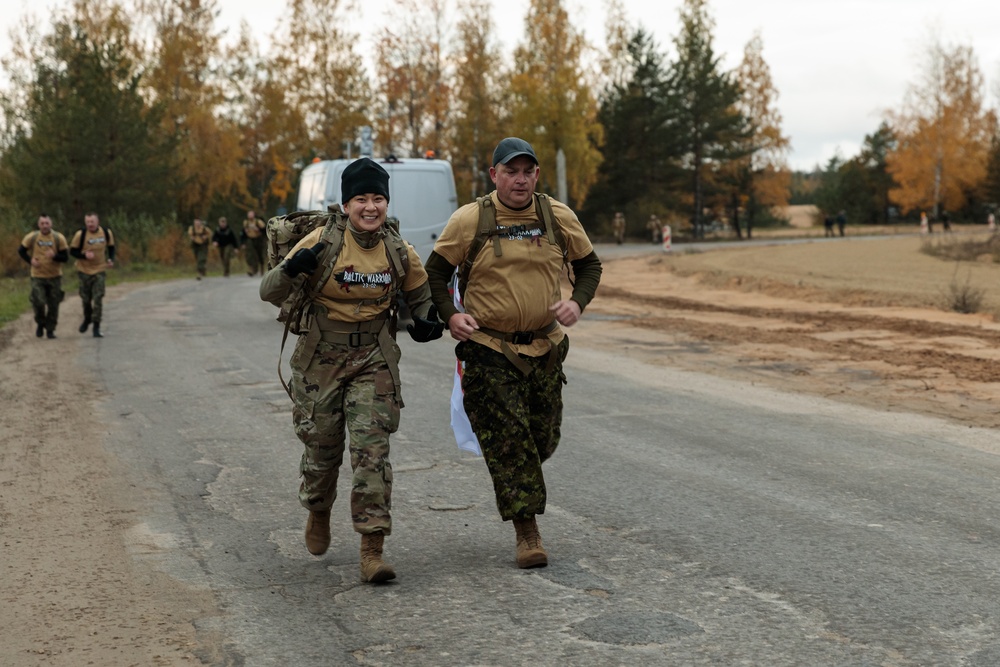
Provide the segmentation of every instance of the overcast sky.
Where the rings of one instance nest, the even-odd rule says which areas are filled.
[[[865,135],[875,131],[885,110],[900,106],[909,83],[918,77],[925,47],[936,33],[945,44],[972,44],[987,82],[986,101],[995,107],[1000,77],[1000,3],[982,0],[708,0],[716,24],[714,45],[726,68],[735,67],[755,29],[761,32],[765,53],[779,97],[784,133],[791,138],[790,165],[798,169],[810,169],[839,151],[844,158],[854,156]],[[679,27],[678,12],[681,0],[622,0],[630,21],[651,31],[663,50],[669,49]],[[284,0],[220,0],[220,24],[235,34],[241,19],[247,19],[258,39],[266,40],[285,5]],[[573,23],[596,45],[604,44],[605,0],[565,0]],[[491,4],[497,36],[511,48],[521,39],[528,0],[508,0]],[[355,27],[366,44],[386,24],[394,0],[361,0],[363,17]],[[4,0],[0,54],[10,51],[6,28],[28,9],[24,0]],[[62,6],[63,2],[46,1],[43,7]]]

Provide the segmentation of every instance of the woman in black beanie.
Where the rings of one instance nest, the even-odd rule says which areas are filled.
[[[353,473],[350,504],[354,530],[361,535],[361,579],[367,582],[382,582],[396,577],[394,569],[382,559],[383,540],[391,531],[392,468],[389,461],[389,435],[397,430],[402,405],[398,367],[400,352],[389,323],[398,293],[402,293],[415,320],[408,329],[415,340],[425,342],[441,337],[443,327],[432,304],[427,275],[414,249],[385,225],[389,196],[389,174],[375,161],[364,157],[351,163],[341,175],[342,199],[346,217],[311,232],[301,239],[283,261],[265,275],[260,288],[261,298],[278,306],[307,282],[313,326],[299,338],[292,360],[293,424],[305,450],[301,459],[299,501],[309,512],[305,534],[307,549],[316,556],[325,553],[330,543],[330,509],[336,497],[336,485],[345,449],[345,428],[349,432],[351,465]]]

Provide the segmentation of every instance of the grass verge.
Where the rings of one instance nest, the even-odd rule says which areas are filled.
[[[107,286],[136,282],[152,282],[182,278],[190,278],[192,274],[191,268],[186,266],[168,267],[152,264],[143,264],[135,263],[123,268],[115,268],[107,272]],[[0,278],[0,328],[19,317],[31,309],[29,300],[30,294],[30,277]],[[76,271],[65,270],[61,289],[68,294],[75,294],[78,289]]]

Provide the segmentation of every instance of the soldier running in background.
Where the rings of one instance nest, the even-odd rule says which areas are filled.
[[[266,240],[265,233],[266,225],[264,221],[256,218],[254,210],[249,210],[243,224],[242,237],[246,248],[245,257],[247,263],[249,276],[255,276],[258,272],[263,276],[266,266]]]
[[[212,230],[205,225],[204,221],[199,218],[195,218],[192,225],[188,229],[188,235],[196,262],[197,280],[199,280],[206,275],[206,267],[208,254],[208,250],[212,237]]]
[[[227,217],[219,217],[218,226],[212,237],[212,245],[218,249],[223,269],[224,278],[230,276],[230,267],[233,254],[239,252],[239,242],[233,230],[228,225]]]
[[[612,223],[612,229],[615,242],[619,245],[623,243],[625,239],[626,224],[625,215],[621,212],[615,212]]]
[[[46,335],[50,339],[57,337],[54,332],[58,322],[59,305],[65,295],[61,288],[62,264],[68,261],[68,245],[65,237],[52,229],[52,221],[46,213],[40,213],[37,223],[38,231],[32,232],[25,236],[18,249],[19,256],[30,265],[31,294],[30,299],[34,312],[37,338]]]
[[[659,218],[654,214],[652,214],[647,223],[647,229],[650,233],[651,237],[651,242],[654,244],[662,242],[662,228],[663,226]]]
[[[82,303],[84,319],[79,328],[80,333],[86,332],[89,326],[93,323],[93,337],[99,338],[103,337],[100,327],[103,313],[103,298],[105,293],[106,269],[114,265],[115,242],[112,230],[100,226],[98,215],[92,212],[85,215],[85,227],[76,232],[70,245],[70,253],[76,260],[79,283],[79,292]]]

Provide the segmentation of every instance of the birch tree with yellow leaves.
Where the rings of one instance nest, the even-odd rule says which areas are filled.
[[[350,154],[362,126],[371,125],[374,113],[371,86],[358,48],[359,36],[345,27],[358,11],[348,0],[287,0],[286,19],[274,40],[280,53],[275,62],[282,67],[275,73],[289,92],[290,103],[303,116],[308,129],[311,155],[329,159],[344,157]]]
[[[444,155],[448,150],[446,129],[450,106],[450,92],[444,58],[443,45],[447,31],[444,0],[395,0],[393,27],[384,28],[377,42],[376,51],[377,85],[383,109],[376,124],[380,142],[390,152],[418,157],[431,150]]]
[[[456,28],[456,39],[452,121],[450,125],[453,149],[452,158],[459,196],[462,201],[469,201],[493,190],[488,174],[494,147],[502,136],[500,111],[503,92],[501,88],[502,64],[492,22],[481,19],[489,13],[490,5],[487,0],[467,0],[459,5],[459,18]]]
[[[214,24],[220,11],[215,0],[156,0],[149,5],[155,27],[154,60],[146,81],[154,99],[164,110],[161,125],[162,134],[175,142],[174,171],[177,216],[182,221],[195,217],[204,217],[213,203],[222,198],[238,197],[243,191],[245,182],[240,162],[242,156],[238,128],[227,119],[217,116],[216,111],[224,102],[223,82],[218,69],[221,58],[220,33]]]
[[[728,175],[727,180],[733,184],[732,197],[732,224],[738,237],[742,238],[738,217],[739,208],[743,210],[747,236],[751,238],[754,221],[761,212],[772,207],[788,205],[790,178],[786,157],[791,143],[781,130],[782,117],[777,107],[778,92],[774,86],[769,67],[763,56],[763,40],[758,31],[746,45],[743,58],[736,71],[736,82],[741,92],[736,107],[749,126],[748,131],[736,137],[737,150],[733,159],[722,164],[721,170]]]
[[[510,119],[506,134],[519,136],[533,145],[541,166],[539,189],[558,196],[557,156],[561,150],[565,157],[567,194],[573,206],[582,206],[595,179],[602,158],[598,148],[603,143],[603,129],[597,119],[598,104],[592,91],[598,89],[584,65],[583,58],[586,45],[582,35],[573,27],[562,0],[531,0],[525,20],[525,37],[514,53],[514,69],[509,82]]]
[[[957,211],[965,205],[968,197],[985,178],[990,141],[996,132],[996,114],[983,106],[984,79],[971,46],[946,46],[936,39],[930,46],[920,80],[910,86],[902,109],[887,115],[898,140],[897,146],[887,157],[887,168],[897,184],[890,197],[907,212],[929,211],[936,220],[944,210]]]
[[[245,23],[241,26],[240,39],[229,49],[227,59],[230,64],[230,90],[229,114],[239,128],[246,184],[247,199],[237,203],[241,208],[269,212],[288,202],[295,188],[296,173],[293,165],[309,152],[309,139],[302,113],[292,102],[292,97],[280,74],[288,69],[284,54],[278,53],[273,59],[265,58]]]

